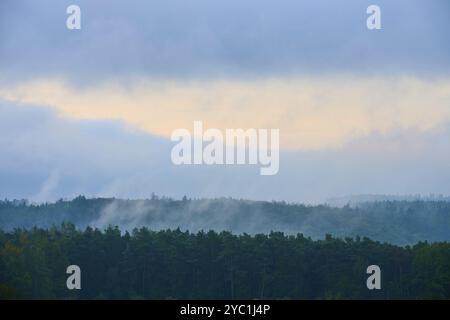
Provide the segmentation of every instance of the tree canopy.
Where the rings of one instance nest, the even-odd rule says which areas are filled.
[[[421,242],[413,246],[401,247],[364,238],[339,239],[328,235],[322,240],[313,240],[302,235],[286,235],[279,232],[251,235],[246,234],[236,235],[226,231],[218,233],[213,231],[193,233],[174,230],[152,231],[146,228],[135,229],[131,232],[122,232],[116,227],[110,227],[103,231],[89,227],[81,231],[72,224],[66,223],[59,227],[46,229],[34,228],[28,230],[18,229],[12,232],[0,232],[0,298],[67,299],[312,299],[450,299],[450,244]],[[380,265],[382,275],[382,290],[368,290],[366,286],[366,268],[372,264]],[[82,277],[82,290],[67,290],[66,285],[66,267],[72,264],[80,266]]]

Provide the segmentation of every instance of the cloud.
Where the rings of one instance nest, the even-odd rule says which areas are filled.
[[[138,178],[141,170],[155,167],[169,159],[170,146],[163,140],[129,128],[119,121],[76,121],[58,117],[47,108],[13,104],[0,100],[0,144],[2,145],[0,161],[0,194],[6,197],[24,197],[39,200],[53,200],[59,197],[68,197],[84,194],[98,195],[104,189],[111,188],[116,181]],[[115,190],[125,196],[127,186],[124,182],[121,190]],[[139,196],[136,186],[129,190]],[[141,190],[142,195],[150,194],[151,190]],[[151,180],[152,172],[145,177]]]
[[[414,129],[420,131],[431,130],[450,122],[450,80],[446,78],[434,79],[425,79],[413,77],[393,77],[322,76],[304,78],[292,77],[245,80],[234,79],[210,81],[159,81],[143,78],[128,82],[106,82],[84,89],[72,86],[60,80],[42,80],[9,86],[0,86],[0,98],[21,103],[50,106],[60,114],[75,119],[116,120],[123,121],[129,125],[155,135],[168,138],[177,127],[192,130],[193,121],[202,120],[206,127],[223,129],[230,128],[279,128],[281,148],[293,150],[316,150],[341,147],[352,140],[378,133],[387,135],[398,130]]]
[[[30,198],[52,200],[62,197],[73,197],[77,195],[131,198],[148,198],[153,193],[180,198],[184,195],[191,197],[230,197],[263,200],[281,200],[303,202],[320,202],[332,197],[353,194],[450,194],[450,183],[447,178],[450,174],[450,128],[448,124],[424,131],[415,128],[395,130],[387,134],[377,133],[355,139],[338,148],[317,150],[282,151],[280,155],[280,172],[274,176],[260,176],[258,166],[173,166],[170,160],[171,141],[135,129],[131,129],[122,122],[107,120],[77,120],[56,116],[50,108],[16,104],[0,100],[0,194],[2,198]]]
[[[366,29],[366,8],[373,2],[368,0],[337,1],[333,0],[307,1],[285,0],[281,1],[261,0],[234,1],[226,0],[174,0],[162,1],[132,0],[125,2],[117,0],[77,1],[82,10],[82,30],[70,31],[65,28],[66,9],[74,1],[32,0],[3,0],[0,6],[0,60],[1,78],[7,82],[46,77],[62,77],[79,85],[86,85],[107,79],[139,76],[158,78],[211,78],[235,76],[311,75],[335,73],[378,74],[417,74],[446,75],[450,69],[448,31],[450,27],[449,2],[445,0],[424,3],[420,0],[380,0],[376,2],[382,9],[382,30],[372,32]]]
[[[420,0],[376,1],[382,9],[382,31],[368,31],[365,23],[368,0],[275,1],[267,0],[232,1],[228,0],[106,1],[77,0],[82,12],[82,31],[70,31],[65,28],[66,9],[73,1],[31,0],[2,0],[0,7],[0,195],[6,197],[27,197],[42,201],[82,194],[96,196],[147,197],[153,192],[178,197],[187,194],[192,197],[228,196],[267,200],[320,201],[329,197],[357,193],[449,193],[450,124],[450,43],[447,38],[450,27],[450,3],[446,0],[437,0],[427,4]],[[280,173],[272,177],[259,177],[258,167],[174,167],[169,160],[171,144],[167,139],[175,128],[191,128],[193,120],[202,120],[208,128],[280,128],[282,149]]]

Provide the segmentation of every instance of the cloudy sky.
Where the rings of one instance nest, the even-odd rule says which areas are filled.
[[[147,197],[153,192],[169,196],[211,197],[224,196],[256,199],[319,202],[331,197],[353,194],[450,194],[450,18],[450,3],[446,0],[374,0],[307,0],[167,0],[163,1],[75,0],[70,1],[34,0],[1,0],[0,6],[0,197],[46,201],[83,194],[88,196]],[[202,120],[207,128],[279,128],[281,149],[280,170],[276,176],[260,176],[258,166],[174,166],[170,159],[170,134],[177,128],[192,128],[193,120]],[[73,3],[81,7],[82,30],[68,30],[66,8]],[[382,30],[368,30],[366,9],[372,3],[381,7]]]

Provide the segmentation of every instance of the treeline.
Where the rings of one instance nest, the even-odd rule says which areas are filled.
[[[299,204],[290,204],[283,202],[271,202],[224,199],[175,200],[153,196],[148,200],[127,200],[99,198],[90,200],[81,196],[72,200],[38,205],[29,204],[25,201],[0,201],[0,228],[6,231],[11,231],[17,228],[29,229],[35,227],[48,228],[59,225],[64,222],[70,222],[83,229],[89,226],[103,229],[110,225],[117,225],[123,230],[131,230],[145,226],[152,230],[179,229],[194,232],[202,230],[228,231],[238,234],[246,233],[250,234],[267,233],[274,231],[281,231],[287,234],[301,233],[313,239],[321,239],[326,233],[341,238],[363,236],[379,241],[400,245],[412,245],[420,241],[450,241],[450,201],[388,201],[358,204],[357,206],[331,207],[324,205],[311,206]]]
[[[136,229],[129,233],[111,227],[103,231],[91,228],[80,231],[72,224],[65,224],[58,228],[22,230],[11,232],[0,232],[0,298],[67,299],[305,299],[450,299],[450,243],[419,243],[411,247],[401,247],[373,241],[366,238],[338,239],[328,235],[324,239],[315,241],[300,234],[287,236],[282,233],[250,235],[234,235],[228,232],[217,233],[212,231],[195,233],[183,232],[179,230],[151,231],[145,228]],[[381,290],[368,290],[366,286],[366,268],[373,263],[381,267]],[[66,267],[73,264],[81,268],[81,290],[68,290],[66,286]]]

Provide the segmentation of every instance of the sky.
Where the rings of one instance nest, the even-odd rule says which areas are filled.
[[[145,198],[153,193],[174,197],[226,197],[316,203],[334,197],[356,194],[450,194],[450,88],[450,2],[445,0],[347,1],[192,0],[140,1],[99,0],[95,1],[2,0],[0,6],[0,198],[26,198],[40,203],[79,195]],[[194,120],[201,120],[208,128],[276,128],[280,130],[280,170],[276,176],[260,176],[258,166],[174,166],[170,160],[171,132],[179,128],[192,129]],[[381,31],[366,28],[367,8],[371,3],[381,7]],[[66,8],[75,3],[81,8],[81,30],[68,30]]]

